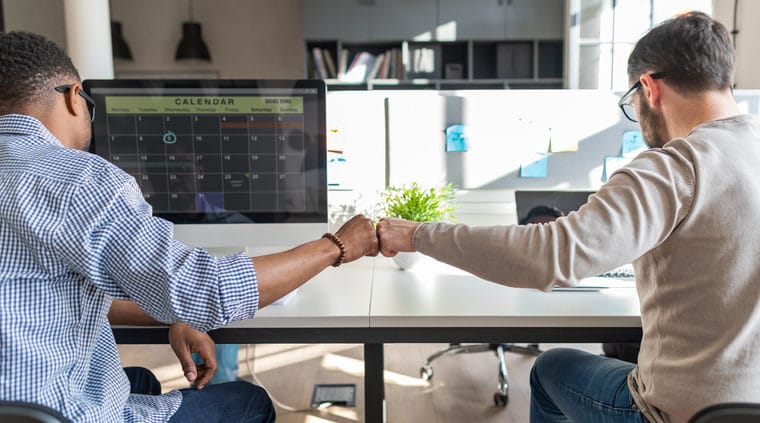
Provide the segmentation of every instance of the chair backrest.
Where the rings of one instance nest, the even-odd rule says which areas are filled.
[[[0,401],[0,422],[7,423],[72,423],[59,412],[43,405],[25,402],[15,401]]]
[[[703,409],[696,414],[691,418],[689,423],[752,423],[760,421],[760,404],[754,403],[725,403],[710,406]]]

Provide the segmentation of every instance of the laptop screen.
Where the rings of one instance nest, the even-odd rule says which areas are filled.
[[[584,204],[588,201],[588,197],[596,191],[564,191],[542,190],[519,190],[515,192],[515,202],[518,222],[523,223],[527,220],[532,210],[537,207],[552,208],[560,211],[562,215],[566,215],[572,211],[576,211]]]

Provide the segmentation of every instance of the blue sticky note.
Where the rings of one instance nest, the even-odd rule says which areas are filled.
[[[520,171],[520,177],[527,178],[545,178],[548,174],[548,160],[549,154],[545,153],[534,153],[534,154],[522,161]]]
[[[445,132],[446,134],[446,152],[466,152],[468,149],[467,141],[467,137],[465,131],[465,126],[460,124],[455,124],[457,125],[452,125],[446,128]]]
[[[647,144],[645,142],[641,131],[635,130],[631,130],[627,131],[624,131],[622,138],[622,157],[634,157],[640,153],[648,148]]]

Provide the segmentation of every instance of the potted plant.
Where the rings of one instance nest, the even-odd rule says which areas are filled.
[[[450,183],[437,187],[425,188],[414,182],[408,185],[396,186],[390,186],[380,193],[381,199],[379,206],[385,216],[420,222],[445,221],[456,221],[453,212],[458,206],[455,200],[456,187]],[[419,259],[419,253],[400,253],[393,258],[395,263],[402,269],[411,269]]]

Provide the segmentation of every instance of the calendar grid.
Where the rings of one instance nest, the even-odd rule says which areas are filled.
[[[160,113],[157,107],[145,113],[142,109],[133,112],[121,110],[107,114],[107,149],[108,159],[136,178],[147,201],[153,206],[156,213],[210,213],[306,211],[306,163],[303,109],[294,114],[294,108],[244,113]]]

